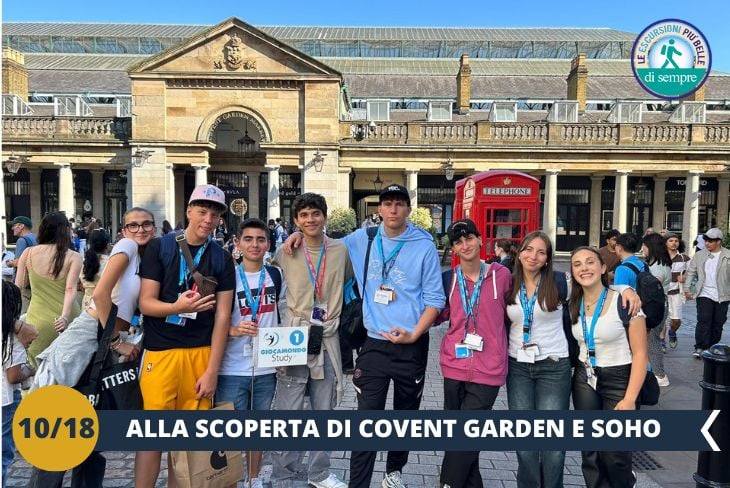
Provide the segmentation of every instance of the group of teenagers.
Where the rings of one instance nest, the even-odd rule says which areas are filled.
[[[419,410],[424,387],[431,326],[447,327],[440,349],[445,409],[491,409],[501,386],[506,385],[510,410],[568,410],[571,396],[575,409],[635,409],[648,364],[647,330],[638,295],[631,286],[609,285],[607,268],[598,250],[582,246],[571,253],[570,273],[554,272],[552,243],[542,231],[528,234],[517,247],[512,272],[500,263],[486,263],[480,259],[482,240],[475,223],[467,218],[452,223],[447,234],[460,264],[443,275],[431,234],[409,223],[411,204],[408,189],[394,183],[381,190],[378,209],[382,222],[378,227],[359,229],[339,240],[326,236],[327,203],[321,195],[306,192],[295,199],[292,212],[297,229],[276,252],[270,265],[264,260],[270,245],[270,228],[260,219],[245,219],[236,230],[240,264],[211,239],[221,216],[227,211],[224,192],[212,185],[196,185],[186,209],[187,227],[157,239],[154,215],[146,209],[132,208],[124,214],[123,238],[115,244],[84,311],[65,310],[49,324],[33,324],[19,319],[19,304],[6,319],[6,304],[15,304],[17,289],[3,282],[3,365],[6,373],[17,366],[16,352],[47,336],[52,339],[34,358],[44,372],[35,376],[34,387],[47,384],[76,385],[96,351],[101,329],[116,304],[112,353],[139,361],[139,382],[145,410],[207,410],[219,402],[232,402],[239,410],[298,410],[304,408],[306,395],[313,410],[331,410],[341,401],[344,383],[339,331],[345,284],[353,276],[361,293],[367,338],[359,349],[352,379],[360,410],[383,410],[392,381],[394,410]],[[370,487],[377,453],[356,451],[350,455],[349,485],[330,472],[330,452],[309,452],[307,466],[302,463],[304,452],[270,452],[273,488],[287,488],[304,477],[314,488]],[[48,214],[39,228],[39,244],[51,247],[20,259],[16,283],[22,288],[29,279],[33,294],[27,316],[32,316],[40,272],[62,281],[78,263],[61,243],[48,244],[47,233],[70,234],[61,214]],[[308,364],[274,369],[255,367],[254,355],[259,327],[309,326]],[[582,467],[587,487],[630,487],[635,484],[630,452],[588,452],[583,452]],[[559,487],[563,485],[564,451],[517,451],[519,487]],[[441,487],[482,487],[478,452],[445,452],[440,475]],[[135,454],[135,487],[155,487],[163,453],[148,451]],[[72,486],[101,486],[106,459],[95,452],[72,473]],[[389,451],[382,488],[404,487],[401,473],[408,460],[408,451]],[[260,488],[261,452],[247,452],[247,487]],[[33,469],[30,487],[61,487],[63,474]],[[216,285],[208,292],[199,287],[198,274]],[[3,410],[3,473],[6,465],[5,406]],[[13,385],[18,376],[7,374],[4,379]],[[11,385],[14,406],[21,400]],[[177,486],[171,470],[167,486]]]

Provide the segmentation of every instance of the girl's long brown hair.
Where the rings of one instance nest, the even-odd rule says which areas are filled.
[[[50,244],[55,246],[55,250],[51,272],[53,279],[57,279],[63,269],[66,255],[70,248],[71,243],[69,222],[65,214],[61,212],[52,212],[44,216],[39,227],[39,232],[37,238],[38,244]]]
[[[581,246],[571,252],[571,278],[573,285],[571,289],[569,301],[569,309],[572,322],[575,323],[579,320],[580,307],[580,303],[584,295],[583,287],[578,284],[573,274],[572,261],[572,257],[577,253],[584,250],[592,252],[598,259],[601,265],[605,265],[605,263],[599,252],[594,248],[587,246]],[[601,275],[601,281],[604,287],[609,287],[607,271]]]
[[[508,300],[508,304],[515,304],[522,285],[524,281],[524,273],[521,262],[519,258],[522,251],[535,239],[540,239],[546,244],[547,260],[544,266],[540,271],[540,284],[538,292],[537,302],[542,310],[550,312],[557,310],[560,303],[559,293],[557,287],[554,277],[553,266],[553,248],[549,237],[544,233],[540,231],[536,231],[529,234],[523,239],[518,247],[517,256],[514,266],[513,279],[513,286]]]

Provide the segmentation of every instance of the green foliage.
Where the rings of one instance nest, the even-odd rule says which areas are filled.
[[[336,232],[344,234],[348,234],[354,231],[357,226],[356,214],[354,209],[350,208],[334,208],[331,212],[327,220],[327,230],[329,234]]]
[[[445,234],[441,237],[440,242],[441,246],[444,248],[449,248],[450,246],[450,242],[447,234]]]
[[[432,218],[428,209],[423,207],[417,207],[412,210],[409,219],[412,223],[418,227],[430,232],[433,226]]]

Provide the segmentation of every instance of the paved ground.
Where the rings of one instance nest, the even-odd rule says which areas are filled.
[[[702,361],[692,358],[691,354],[694,341],[695,315],[694,301],[685,304],[683,324],[679,331],[679,346],[676,350],[668,349],[665,358],[665,366],[672,385],[662,389],[660,403],[655,407],[644,407],[651,409],[699,409],[701,405],[701,390],[698,384],[702,374]],[[659,468],[643,469],[637,464],[638,480],[637,486],[647,488],[695,488],[692,476],[697,467],[697,452],[651,452],[642,454],[640,458]],[[486,488],[507,488],[516,487],[517,460],[514,452],[485,452],[481,453],[481,470]],[[443,452],[437,451],[412,452],[402,477],[412,488],[438,486],[438,475]],[[438,348],[444,329],[436,327],[431,335],[431,348],[422,409],[442,410],[442,382],[438,365]],[[133,487],[134,454],[124,452],[106,452],[107,466],[105,487]],[[580,452],[568,452],[566,457],[565,476],[565,487],[579,487],[584,485],[580,467]],[[7,486],[26,486],[30,474],[30,467],[24,460],[19,459],[9,468]],[[342,479],[349,479],[349,452],[332,452],[332,470]],[[384,453],[378,453],[372,487],[380,486],[385,468]],[[348,377],[342,409],[356,409],[355,392]],[[495,404],[495,409],[507,409],[506,392],[503,387]],[[166,487],[166,470],[164,466],[157,487]],[[725,343],[730,343],[730,333],[727,326],[723,338]],[[306,487],[306,480],[301,480],[301,488]],[[263,475],[268,477],[268,468]]]

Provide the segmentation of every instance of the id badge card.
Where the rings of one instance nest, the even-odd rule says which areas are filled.
[[[327,303],[319,303],[315,302],[310,319],[310,323],[316,325],[323,325],[327,318]]]
[[[195,320],[197,316],[197,312],[189,312],[185,313],[182,313],[178,314],[179,316],[185,319]]]
[[[187,319],[181,316],[176,314],[177,315],[170,315],[165,318],[165,322],[168,324],[177,326],[184,327]]]
[[[253,356],[253,346],[251,342],[247,342],[249,343],[244,344],[243,351],[243,355],[246,356]]]
[[[475,333],[468,333],[465,338],[463,342],[469,349],[481,352],[483,349],[483,338],[479,335]]]
[[[597,378],[595,372],[590,364],[591,363],[585,363],[586,381],[592,388],[595,391],[597,387]]]
[[[375,293],[374,299],[375,303],[386,305],[388,305],[391,299],[392,290],[377,289]]]
[[[520,362],[533,364],[537,355],[539,354],[539,350],[537,344],[526,344],[519,348],[517,352],[517,361]]]
[[[464,359],[472,357],[473,352],[467,345],[462,343],[457,343],[459,344],[455,344],[455,359]]]

